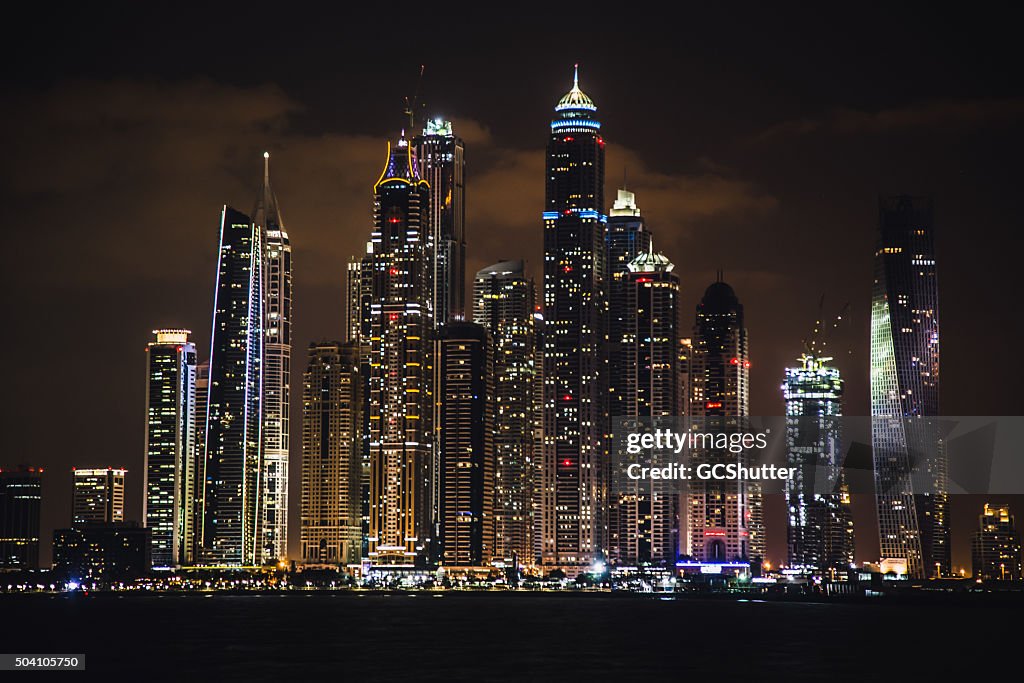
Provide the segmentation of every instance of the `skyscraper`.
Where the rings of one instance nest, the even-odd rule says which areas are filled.
[[[419,176],[429,184],[429,219],[424,219],[424,225],[429,225],[428,251],[433,257],[431,276],[433,318],[435,326],[454,320],[465,320],[465,265],[466,251],[465,228],[465,166],[463,141],[453,133],[451,122],[439,119],[426,120],[422,134],[412,140],[414,158],[419,167]]]
[[[796,468],[796,477],[786,481],[788,566],[823,572],[829,570],[845,571],[852,565],[854,546],[853,525],[849,502],[849,491],[841,471],[843,453],[840,420],[842,409],[843,383],[838,369],[829,364],[831,358],[805,353],[800,358],[800,366],[786,369],[782,387],[786,405],[787,429],[787,466]],[[830,493],[820,490],[828,482]]]
[[[744,431],[749,410],[749,368],[748,341],[743,309],[732,287],[719,279],[707,288],[698,306],[688,370],[690,414],[707,429]],[[700,562],[718,562],[764,558],[764,542],[761,491],[758,484],[739,479],[696,481],[689,482],[688,523],[688,553]],[[742,462],[743,457],[712,449],[695,452],[694,462]]]
[[[0,569],[39,569],[39,547],[42,469],[33,467],[20,467],[11,469],[0,469]]]
[[[360,493],[362,546],[361,555],[368,558],[368,543],[370,523],[370,413],[369,409],[371,317],[371,306],[373,299],[373,241],[366,243],[366,254],[351,258],[347,265],[346,282],[346,341],[356,346],[358,358],[358,374],[362,386],[361,393],[363,405],[360,411],[361,430],[358,442],[361,462],[361,476]]]
[[[542,544],[544,565],[574,574],[603,556],[607,543],[606,501],[608,470],[605,436],[607,432],[607,385],[605,335],[605,263],[603,197],[605,140],[600,136],[595,103],[579,88],[577,71],[572,88],[556,105],[546,152],[544,231],[544,456]]]
[[[439,559],[443,566],[480,567],[489,565],[494,557],[494,541],[495,463],[493,445],[494,428],[493,399],[494,384],[491,342],[485,328],[474,323],[454,322],[438,328],[434,357],[436,402],[434,423],[437,430],[437,508]]]
[[[292,300],[292,251],[276,197],[270,185],[269,166],[269,153],[264,153],[264,172],[262,189],[253,214],[253,222],[264,230],[264,303],[263,420],[263,462],[261,476],[261,505],[260,513],[262,562],[276,562],[287,557],[288,468],[290,444],[290,379]]]
[[[361,555],[361,493],[363,476],[361,446],[362,382],[359,375],[359,350],[356,343],[323,342],[309,346],[309,361],[303,377],[301,532],[302,562],[313,564],[350,564],[359,562]]]
[[[986,503],[979,518],[978,529],[972,534],[972,571],[974,578],[986,580],[1006,580],[1019,581],[1024,577],[1022,573],[1020,537],[1014,523],[1014,518],[1007,505],[993,505]]]
[[[615,355],[611,357],[612,373],[612,425],[618,418],[647,419],[679,415],[678,324],[679,279],[672,264],[664,255],[655,252],[648,237],[646,250],[635,255],[627,266],[627,270],[613,286],[620,289],[609,328],[615,330]],[[677,558],[679,513],[677,496],[671,482],[658,479],[635,480],[616,476],[610,502],[610,555],[612,560],[622,565],[652,564],[673,566]],[[625,468],[616,466],[612,469],[619,474]]]
[[[195,481],[196,374],[196,352],[194,344],[188,341],[189,330],[177,329],[154,330],[157,339],[147,346],[146,424],[143,517],[145,527],[151,529],[152,548],[151,555],[153,566],[161,568],[178,566],[185,555],[185,527],[191,525],[190,517],[193,513]]]
[[[945,455],[935,422],[926,418],[939,415],[939,309],[931,202],[927,199],[900,196],[881,199],[878,241],[875,254],[871,317],[870,375],[873,455],[882,559],[897,559],[903,561],[911,578],[949,574],[951,568]]]
[[[109,468],[83,469],[73,468],[72,513],[72,526],[89,524],[124,522],[125,477],[127,470],[120,468]]]
[[[504,261],[477,271],[474,282],[473,318],[475,323],[487,329],[493,344],[494,366],[494,449],[496,462],[495,485],[495,557],[509,564],[532,565],[535,559],[533,498],[539,452],[535,454],[535,394],[540,387],[538,369],[535,364],[536,346],[535,319],[535,286],[532,278],[526,276],[523,261]]]
[[[204,492],[206,452],[205,445],[209,387],[209,362],[205,361],[196,366],[195,397],[195,432],[193,470],[190,474],[191,481],[186,477],[186,517],[184,521],[182,545],[183,551],[181,563],[187,566],[197,564],[201,558],[203,528]]]
[[[433,441],[432,349],[431,280],[426,240],[429,227],[429,184],[421,178],[410,146],[403,137],[393,146],[389,145],[386,165],[374,187],[374,229],[369,252],[361,264],[370,271],[370,314],[369,364],[370,484],[368,556],[372,564],[397,568],[424,566],[429,559],[432,522],[431,478]]]
[[[212,331],[205,450],[203,561],[215,565],[252,566],[261,560],[260,532],[260,477],[262,469],[263,385],[263,270],[264,254],[263,229],[247,216],[226,205],[222,211]]]

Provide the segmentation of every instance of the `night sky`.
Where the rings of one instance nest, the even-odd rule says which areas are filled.
[[[309,341],[342,336],[344,263],[364,247],[372,222],[372,186],[385,160],[385,141],[403,126],[403,97],[413,93],[421,64],[427,66],[420,97],[427,114],[451,118],[467,145],[468,272],[498,260],[525,257],[538,277],[542,254],[543,153],[553,106],[571,84],[573,62],[580,62],[580,86],[595,100],[607,145],[607,204],[626,174],[656,241],[681,276],[683,325],[692,326],[695,305],[719,268],[745,305],[752,360],[752,415],[780,415],[782,370],[800,354],[824,294],[826,314],[850,303],[850,314],[829,343],[847,382],[846,414],[867,415],[868,316],[878,194],[920,194],[934,197],[942,325],[942,412],[946,415],[1018,415],[1024,413],[1017,342],[1024,332],[1018,312],[1024,94],[1017,62],[1017,24],[993,11],[857,4],[831,16],[766,7],[650,13],[627,7],[607,16],[515,10],[459,11],[451,5],[390,3],[392,14],[326,16],[313,7],[274,9],[249,4],[183,12],[179,5],[94,6],[58,11],[8,24],[4,42],[3,139],[0,184],[6,255],[1,269],[8,385],[4,393],[2,466],[29,463],[46,467],[42,562],[48,562],[50,529],[69,523],[71,467],[117,465],[129,468],[129,519],[141,517],[145,348],[155,327],[190,327],[203,359],[208,357],[219,211],[224,202],[248,213],[256,200],[264,149],[272,153],[272,180],[295,251],[291,549],[297,549],[301,374]],[[954,496],[954,565],[969,564],[968,537],[982,498]],[[858,502],[858,560],[877,559],[877,536],[869,500]],[[769,502],[769,555],[777,563],[786,551],[779,501]]]

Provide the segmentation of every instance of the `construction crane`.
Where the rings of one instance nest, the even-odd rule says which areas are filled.
[[[403,112],[408,118],[409,134],[413,136],[415,129],[415,116],[417,109],[421,85],[425,69],[425,65],[421,65],[419,74],[412,98],[404,97],[405,106]]]
[[[803,340],[805,354],[810,356],[823,357],[831,334],[844,320],[850,308],[849,301],[844,305],[839,312],[826,323],[824,313],[825,296],[823,294],[819,300],[818,311],[813,331],[810,337]]]

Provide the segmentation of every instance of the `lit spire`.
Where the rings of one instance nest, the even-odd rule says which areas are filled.
[[[579,90],[578,77],[578,62],[574,66],[574,81],[573,90]]]
[[[263,184],[252,215],[253,221],[267,229],[283,230],[284,225],[279,206],[275,195],[271,186],[269,165],[270,155],[266,150],[263,154],[264,164]]]
[[[596,111],[597,108],[592,99],[584,93],[582,91],[579,86],[578,71],[578,64],[574,64],[574,72],[573,87],[567,94],[563,96],[555,108],[556,111],[571,110],[581,110]]]

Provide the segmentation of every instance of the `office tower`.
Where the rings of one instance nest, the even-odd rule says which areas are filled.
[[[931,202],[927,199],[900,196],[880,199],[879,231],[874,263],[874,283],[872,295],[870,367],[872,441],[881,552],[882,558],[901,560],[911,578],[950,574],[950,552],[945,454],[935,421],[927,418],[939,415],[939,312]]]
[[[1014,519],[1007,505],[993,505],[986,503],[980,516],[978,529],[972,533],[972,574],[975,579],[1020,581],[1024,576],[1022,572],[1020,537],[1016,529]]]
[[[362,383],[359,373],[359,349],[355,343],[324,342],[310,345],[308,364],[303,377],[301,528],[301,557],[304,564],[357,564],[361,558],[361,506],[362,470],[361,443]]]
[[[269,169],[269,153],[264,153],[264,172],[262,190],[252,215],[254,223],[264,231],[264,302],[263,421],[263,462],[261,476],[260,522],[262,563],[275,563],[287,557],[288,466],[290,445],[290,379],[292,300],[292,252],[288,234],[284,226],[278,202],[270,184]]]
[[[607,542],[607,392],[605,333],[605,265],[603,197],[605,140],[600,136],[595,103],[579,88],[577,72],[572,88],[556,105],[546,152],[544,231],[544,376],[545,396],[544,437],[543,564],[575,574],[603,557]]]
[[[144,526],[151,529],[153,567],[164,568],[179,566],[184,555],[185,526],[190,526],[195,493],[196,357],[195,345],[188,340],[189,330],[177,329],[154,330],[157,339],[147,345],[146,425],[143,514]]]
[[[95,523],[124,522],[125,468],[109,468],[73,469],[72,526]]]
[[[151,567],[152,527],[141,527],[137,522],[115,522],[111,523],[94,523],[53,531],[53,570],[62,580],[80,582],[87,580],[109,586],[110,582],[129,581],[145,576]]]
[[[649,427],[657,425],[657,418],[679,415],[678,322],[679,279],[672,264],[663,254],[655,253],[652,242],[647,238],[647,248],[628,263],[627,270],[614,286],[620,287],[620,297],[612,311],[610,329],[616,329],[615,355],[611,357],[612,425],[621,419],[640,420]],[[610,505],[610,558],[620,565],[648,565],[675,566],[678,546],[678,499],[673,482],[659,479],[632,480],[621,476],[627,463],[613,463],[615,475]],[[666,464],[656,459],[650,466]]]
[[[466,252],[465,229],[465,166],[463,141],[453,133],[451,122],[438,119],[427,120],[421,134],[412,140],[414,159],[419,167],[419,176],[429,184],[429,216],[424,218],[424,226],[429,226],[428,252],[433,258],[431,277],[431,305],[435,327],[452,320],[465,320],[465,266]]]
[[[436,402],[434,423],[437,431],[437,509],[439,556],[440,564],[451,567],[481,567],[489,565],[494,557],[495,462],[493,445],[494,425],[494,383],[491,341],[486,328],[473,323],[453,322],[438,328],[434,352]]]
[[[534,406],[539,380],[535,359],[536,351],[535,314],[535,288],[533,280],[525,274],[524,264],[522,260],[499,262],[477,272],[474,280],[473,321],[486,329],[492,339],[494,362],[494,450],[496,463],[495,484],[495,557],[510,566],[534,564],[534,522],[533,499],[537,465],[534,448],[536,417]]]
[[[786,481],[788,566],[823,572],[833,570],[845,572],[853,563],[854,540],[848,488],[841,470],[843,451],[840,418],[842,414],[843,381],[837,368],[830,365],[831,358],[818,356],[808,352],[799,357],[800,366],[787,368],[782,388],[786,406],[787,434],[787,466],[796,468],[796,477]]]
[[[426,245],[426,232],[429,228],[429,184],[420,178],[411,147],[403,137],[392,147],[389,143],[387,162],[374,188],[374,227],[370,249],[361,266],[370,270],[369,403],[371,479],[370,483],[368,558],[373,565],[392,567],[423,567],[429,559],[432,522],[431,480],[433,437],[431,423],[433,414],[430,267]]]
[[[543,537],[542,528],[545,476],[544,455],[544,421],[545,413],[544,404],[545,388],[543,379],[544,357],[544,320],[540,305],[535,307],[534,317],[535,339],[533,365],[535,372],[532,396],[533,414],[533,482],[531,507],[533,515],[533,545],[532,565],[541,565],[543,556]]]
[[[358,442],[361,465],[360,502],[361,530],[361,556],[367,557],[370,520],[370,423],[368,406],[370,373],[371,305],[373,298],[373,263],[371,259],[373,252],[373,241],[367,243],[365,255],[351,258],[347,265],[346,280],[346,341],[355,345],[358,361],[358,374],[362,386],[361,393],[363,404],[359,412],[361,424]]]
[[[698,305],[688,372],[690,412],[699,428],[714,431],[746,431],[749,401],[749,371],[748,340],[743,309],[733,289],[720,279],[708,287]],[[688,497],[688,553],[701,562],[758,561],[764,557],[763,514],[760,485],[740,479],[690,481]],[[705,449],[694,452],[693,463],[746,463],[744,454],[731,454],[724,450]]]
[[[203,531],[203,563],[225,566],[252,566],[261,560],[259,524],[260,520],[260,476],[262,467],[263,329],[263,229],[244,214],[225,205],[221,219],[211,344],[206,437]]]
[[[205,361],[196,366],[195,395],[195,404],[194,457],[191,475],[192,481],[191,491],[186,486],[186,516],[183,527],[182,550],[181,564],[188,566],[196,564],[201,560],[203,525],[205,466],[205,446],[209,385],[209,362]]]
[[[0,468],[0,569],[39,569],[39,547],[42,468],[28,467]]]

